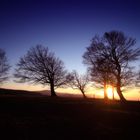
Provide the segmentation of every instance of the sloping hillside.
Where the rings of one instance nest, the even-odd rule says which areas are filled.
[[[0,89],[1,96],[0,97],[0,134],[1,139],[6,140],[12,139],[17,140],[37,140],[52,139],[59,140],[57,139],[66,140],[70,140],[74,139],[79,140],[84,139],[105,140],[132,139],[139,139],[140,121],[139,122],[140,114],[140,106],[139,102],[128,102],[124,104],[117,101],[113,102],[111,101],[105,102],[100,99],[96,99],[70,98],[58,97],[40,96],[39,94],[32,92],[12,90],[8,90]]]
[[[42,95],[38,92],[36,92],[21,90],[19,90],[7,89],[0,88],[0,96],[37,96]]]

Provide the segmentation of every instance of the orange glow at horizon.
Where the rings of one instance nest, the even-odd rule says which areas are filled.
[[[1,86],[1,88],[14,89],[23,90],[34,91],[49,90],[49,87],[48,86],[36,85],[27,84],[23,83],[25,84],[10,82],[9,82],[5,83],[5,84]],[[127,100],[131,100],[140,101],[140,87],[128,87],[123,93],[123,94],[126,99]],[[102,89],[98,89],[91,86],[89,86],[86,91],[85,93],[87,97],[94,98],[104,98],[104,90]],[[74,90],[70,88],[59,88],[56,91],[57,93],[61,93],[63,95],[70,94],[77,95],[82,97],[82,93],[78,90]],[[112,87],[110,86],[108,86],[107,91],[109,99],[112,99],[113,97],[112,91]],[[115,87],[114,90],[114,97],[115,99],[119,99],[119,97],[117,93]]]
[[[110,85],[107,89],[107,95],[109,99],[112,99],[113,97],[113,90],[111,86]]]

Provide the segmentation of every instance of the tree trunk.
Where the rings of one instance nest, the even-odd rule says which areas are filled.
[[[112,86],[112,99],[114,100],[115,99],[114,94],[114,86]]]
[[[123,95],[121,89],[120,91],[120,87],[117,87],[117,92],[119,96],[121,101],[123,102],[127,101],[126,100]]]
[[[117,79],[117,92],[119,96],[121,101],[123,102],[127,101],[126,100],[123,95],[121,89],[121,81],[119,76]]]
[[[57,96],[54,89],[54,84],[52,83],[54,82],[50,83],[51,95],[52,97]]]
[[[107,92],[107,86],[105,80],[104,83],[104,99],[107,100],[108,99]]]
[[[87,98],[84,91],[82,89],[81,91],[82,93],[84,98]]]

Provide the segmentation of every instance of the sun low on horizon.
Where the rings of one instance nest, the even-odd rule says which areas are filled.
[[[25,83],[20,84],[22,83],[6,82],[8,83],[6,83],[0,87],[2,88],[19,90],[36,91],[49,90],[49,87],[47,86],[37,85],[33,85]],[[127,101],[128,100],[140,101],[140,87],[130,87],[132,88],[127,88],[127,89],[123,94]],[[102,89],[95,88],[90,86],[86,91],[86,93],[85,93],[87,97],[92,98],[104,98],[104,90]],[[78,90],[73,90],[73,89],[69,87],[70,88],[58,88],[56,91],[57,94],[58,92],[58,96],[64,96],[68,94],[69,95],[75,95],[81,97],[83,97],[82,93]],[[108,86],[107,90],[107,94],[108,98],[112,100],[113,98],[113,93],[114,95],[114,99],[119,100],[119,97],[116,91],[116,89],[112,89],[112,86]]]
[[[108,98],[112,99],[113,97],[113,93],[114,95],[113,90],[113,89],[110,85],[108,88],[107,86],[107,94]]]

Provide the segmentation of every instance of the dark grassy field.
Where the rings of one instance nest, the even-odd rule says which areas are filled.
[[[64,140],[83,139],[90,139],[94,140],[105,139],[109,140],[116,139],[114,140],[125,139],[139,139],[140,127],[140,102],[128,102],[124,104],[117,101],[113,102],[111,101],[105,102],[102,100],[75,98],[69,98],[55,97],[53,98],[45,96],[42,96],[36,93],[29,92],[23,91],[17,91],[5,90],[1,89],[0,92],[0,139],[2,140],[6,139],[21,140],[43,140],[54,139],[59,140],[66,139]]]

